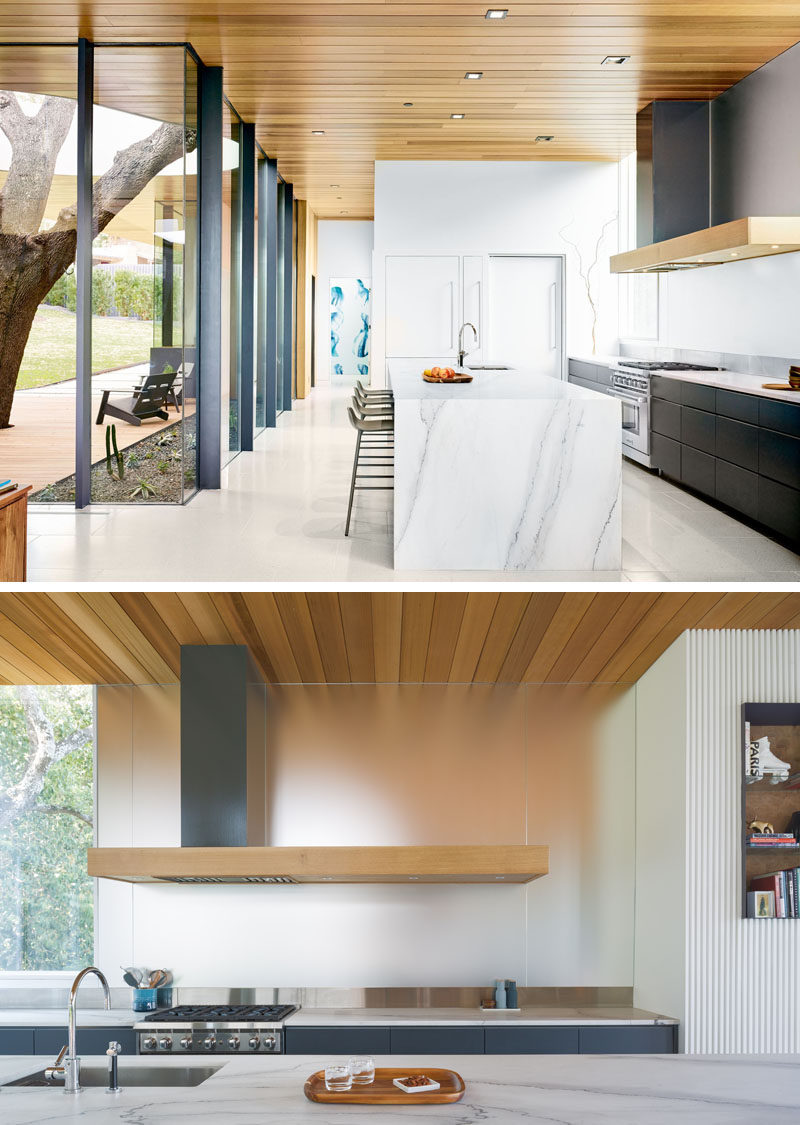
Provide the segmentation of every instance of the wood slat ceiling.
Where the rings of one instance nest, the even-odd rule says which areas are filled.
[[[0,682],[7,684],[175,682],[179,675],[180,644],[247,644],[269,683],[421,682],[590,683],[618,685],[634,683],[682,632],[689,628],[800,628],[800,593],[708,592],[486,593],[315,593],[80,592],[0,594]]]
[[[47,0],[35,5],[9,0],[0,6],[0,41],[62,43],[83,33],[99,42],[190,41],[207,65],[224,65],[226,92],[245,119],[255,121],[259,140],[303,198],[323,217],[371,216],[374,159],[616,159],[633,151],[635,112],[654,98],[711,98],[800,40],[800,4],[791,0],[617,0],[502,0],[511,13],[507,20],[485,21],[487,3],[458,0],[321,0],[250,3],[245,0],[87,0]],[[121,58],[98,91],[100,101],[157,116],[158,90],[148,89],[149,69],[124,65]],[[609,53],[633,56],[626,66],[601,68],[600,61]],[[546,147],[532,143],[538,134],[554,134],[557,141]],[[467,70],[484,71],[481,82],[463,80]],[[451,112],[465,112],[465,120],[450,121]],[[310,130],[322,128],[326,136],[312,138]]]

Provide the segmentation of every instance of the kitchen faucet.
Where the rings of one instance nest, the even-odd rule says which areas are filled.
[[[76,1055],[76,1007],[78,990],[85,977],[91,973],[97,976],[103,988],[105,1009],[109,1010],[111,1006],[109,986],[104,974],[96,967],[90,966],[78,973],[70,989],[68,1008],[68,1044],[61,1050],[54,1066],[47,1068],[46,1073],[47,1078],[52,1079],[63,1076],[65,1084],[64,1089],[65,1093],[80,1093],[80,1059]]]
[[[465,322],[460,326],[458,337],[458,366],[463,368],[465,357],[467,353],[464,347],[463,336],[465,328],[471,328],[474,336],[474,346],[478,346],[478,332],[474,325],[470,322]]]

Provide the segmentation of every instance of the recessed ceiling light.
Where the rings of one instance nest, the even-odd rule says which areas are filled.
[[[738,257],[738,252],[731,252],[731,255],[729,255],[733,258]]]
[[[403,105],[405,108],[409,108],[413,107],[414,103],[412,102],[404,102]]]
[[[488,19],[505,19],[508,15],[508,9],[493,9],[491,8],[486,11],[485,18]]]
[[[340,214],[344,215],[349,214],[349,211],[347,210],[342,210],[341,209]]]
[[[337,189],[341,186],[338,184],[330,184],[330,188],[335,189]]]
[[[311,135],[316,136],[321,136],[325,135],[325,131],[323,130],[311,130]]]
[[[608,65],[622,65],[629,61],[630,56],[616,55],[610,55],[603,58],[601,65],[605,66]]]
[[[464,119],[465,115],[464,113],[451,113],[450,118],[457,120]]]
[[[478,80],[483,78],[483,72],[469,72],[469,71],[465,73],[465,79],[470,80]]]
[[[772,246],[771,244],[771,249],[776,250],[780,249],[780,244],[773,244]]]
[[[703,258],[698,258],[697,261],[702,264],[705,263],[705,259]]]
[[[551,142],[555,139],[553,135],[540,135],[535,138],[535,143],[547,143]]]

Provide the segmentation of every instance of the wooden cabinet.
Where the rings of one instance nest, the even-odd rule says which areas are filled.
[[[18,582],[25,581],[27,569],[27,497],[31,490],[30,486],[0,496],[0,581],[9,581]]]
[[[651,464],[669,477],[718,502],[789,541],[793,548],[800,546],[800,405],[654,375],[651,381]]]

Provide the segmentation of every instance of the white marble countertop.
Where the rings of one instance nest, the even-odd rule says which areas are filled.
[[[228,1060],[217,1073],[197,1087],[129,1087],[110,1097],[103,1088],[84,1089],[79,1095],[67,1096],[60,1089],[0,1088],[0,1119],[6,1125],[39,1125],[57,1121],[86,1122],[95,1125],[166,1125],[234,1122],[238,1125],[292,1125],[310,1120],[322,1125],[376,1125],[388,1121],[439,1121],[457,1125],[523,1122],[568,1125],[687,1125],[750,1125],[754,1122],[795,1125],[800,1115],[800,1067],[795,1056],[541,1056],[467,1056],[385,1057],[376,1059],[377,1064],[424,1072],[425,1067],[450,1067],[462,1075],[467,1088],[461,1103],[413,1109],[406,1106],[329,1106],[308,1102],[303,1093],[304,1080],[332,1059],[319,1056],[283,1056]],[[0,1056],[0,1083],[41,1068],[44,1058]],[[164,1059],[164,1066],[209,1066],[209,1058]],[[122,1059],[122,1082],[126,1066],[152,1065],[152,1059]],[[105,1058],[86,1058],[83,1064],[104,1065]]]
[[[425,382],[422,377],[423,370],[431,366],[432,361],[423,359],[411,360],[389,360],[387,364],[390,385],[396,400],[462,400],[466,402],[478,400],[543,400],[548,401],[607,400],[607,396],[550,376],[525,369],[513,369],[505,371],[474,371],[472,383],[450,385]]]
[[[768,382],[777,383],[785,380],[759,375],[748,374],[725,370],[716,371],[693,371],[677,372],[673,371],[663,372],[663,376],[667,378],[696,383],[768,398],[800,404],[800,391],[772,391],[764,388],[763,384]]]
[[[286,1021],[294,1026],[332,1026],[459,1025],[483,1026],[500,1025],[524,1026],[549,1025],[600,1025],[678,1023],[674,1019],[631,1007],[524,1007],[518,1012],[481,1010],[468,1008],[331,1009],[317,1008],[302,1008]]]
[[[65,1005],[63,1008],[0,1008],[0,1026],[9,1027],[55,1027],[68,1025],[67,1010]],[[79,1002],[77,1013],[77,1026],[82,1027],[98,1027],[111,1026],[130,1027],[144,1017],[144,1013],[136,1013],[127,1008],[105,1010],[101,1008],[81,1008]]]
[[[597,355],[583,354],[570,354],[568,359],[608,367],[617,364],[623,357],[616,355],[601,354]]]

